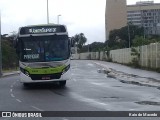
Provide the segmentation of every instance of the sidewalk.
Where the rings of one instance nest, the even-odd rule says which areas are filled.
[[[19,71],[14,71],[12,72],[4,72],[2,75],[2,77],[4,77],[12,75],[19,74],[21,72]]]
[[[155,72],[151,71],[144,70],[133,68],[123,65],[115,63],[100,61],[94,61],[95,64],[96,62],[96,64],[101,66],[105,68],[110,68],[118,72],[123,72],[129,74],[136,75],[141,77],[145,77],[155,79],[160,81],[160,73]]]

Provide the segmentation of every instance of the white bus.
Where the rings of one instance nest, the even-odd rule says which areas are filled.
[[[67,31],[66,26],[62,25],[50,24],[46,24],[48,25],[37,25],[27,26],[19,28],[18,37],[17,35],[16,44],[16,49],[19,57],[20,75],[20,81],[24,84],[22,85],[26,86],[31,83],[44,82],[52,82],[57,81],[61,87],[66,85],[66,80],[70,80],[70,52],[71,42],[68,36],[68,32]]]

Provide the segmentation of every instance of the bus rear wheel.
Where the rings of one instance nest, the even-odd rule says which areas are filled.
[[[66,84],[66,80],[64,81],[59,81],[59,85],[60,87],[64,87]]]

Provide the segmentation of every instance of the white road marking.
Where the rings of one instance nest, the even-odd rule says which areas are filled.
[[[15,101],[22,102],[21,100],[17,99],[15,99],[17,100]]]
[[[37,107],[33,106],[30,106],[33,108],[39,111],[45,111]]]
[[[11,96],[11,97],[15,97],[12,93]]]
[[[11,92],[14,90],[10,89],[10,93]]]

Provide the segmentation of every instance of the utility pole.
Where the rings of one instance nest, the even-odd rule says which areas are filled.
[[[129,45],[129,49],[131,45],[130,34],[130,27],[128,22],[127,26],[128,24],[128,35]]]
[[[88,43],[88,54],[90,51],[89,47],[90,48]]]
[[[49,24],[49,13],[48,4],[48,0],[47,1],[47,24]]]
[[[1,44],[1,10],[0,12],[0,78],[2,75],[2,57]]]
[[[59,24],[59,17],[62,15],[57,15],[57,24]]]

